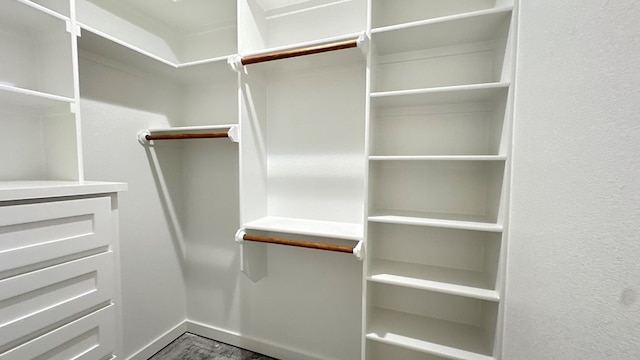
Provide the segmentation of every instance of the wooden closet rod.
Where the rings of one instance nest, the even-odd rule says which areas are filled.
[[[347,253],[353,254],[354,250],[354,247],[344,246],[337,245],[303,241],[299,240],[294,240],[260,236],[247,234],[243,234],[242,240],[249,241],[276,244],[300,247],[317,249],[331,251]]]
[[[227,132],[211,132],[209,133],[190,133],[168,134],[147,134],[144,138],[148,141],[155,140],[190,139],[218,138],[225,138],[230,136]]]
[[[246,65],[275,60],[320,53],[345,49],[357,47],[358,45],[358,39],[350,39],[352,40],[347,40],[324,44],[298,48],[276,52],[268,54],[260,54],[243,57],[241,60],[242,65]]]

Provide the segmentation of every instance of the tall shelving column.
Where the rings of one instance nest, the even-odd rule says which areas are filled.
[[[0,301],[3,305],[0,315],[0,347],[3,359],[87,357],[104,359],[121,356],[118,314],[120,305],[117,227],[117,192],[126,190],[126,183],[84,182],[80,125],[77,56],[77,32],[73,0],[5,0],[0,3],[0,162],[0,240],[2,246],[0,265]]]
[[[360,48],[348,48],[339,50],[240,66],[240,125],[241,129],[240,154],[240,192],[241,226],[249,232],[284,234],[282,237],[353,246],[363,237],[364,166],[363,159],[364,148],[365,98],[364,59]],[[248,0],[239,2],[239,57],[257,57],[358,39],[364,30],[366,21],[366,1],[361,0],[344,2],[298,2],[291,4],[271,0],[263,1]],[[266,245],[242,244],[246,272],[254,281],[266,276]]]
[[[513,3],[497,1],[430,1],[406,0],[394,2],[371,0],[372,43],[370,107],[367,257],[365,264],[366,312],[364,359],[499,359],[501,301],[509,168],[509,149],[512,40],[511,36]]]

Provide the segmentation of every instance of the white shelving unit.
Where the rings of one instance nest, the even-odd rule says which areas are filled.
[[[502,298],[501,282],[507,184],[509,175],[509,150],[511,67],[513,46],[511,34],[513,3],[496,1],[423,1],[405,0],[394,3],[372,0],[372,34],[369,153],[369,207],[367,242],[364,358],[451,359],[499,359],[500,355],[496,348],[501,336],[498,324]]]
[[[0,161],[3,165],[0,171],[0,181],[41,180],[78,180],[82,179],[80,150],[77,138],[76,104],[73,72],[74,67],[72,47],[73,39],[70,19],[64,15],[34,2],[33,1],[3,1],[0,5],[0,76],[0,124],[3,129],[0,133]],[[69,12],[68,7],[53,6],[65,14]]]
[[[140,79],[156,79],[173,103],[165,107],[154,104],[107,103],[123,113],[148,112],[160,119],[144,134],[180,134],[239,130],[240,225],[247,233],[345,245],[364,242],[363,289],[362,315],[361,360],[398,359],[500,359],[501,318],[510,168],[514,42],[514,22],[517,0],[196,0],[153,2],[146,0],[8,0],[0,3],[0,200],[6,200],[25,186],[38,189],[34,194],[56,193],[93,185],[83,182],[80,104],[99,107],[104,99],[82,98],[79,76],[103,76],[95,69],[112,68]],[[193,212],[207,208],[195,194],[211,185],[205,181],[214,173],[211,154],[236,157],[235,148],[199,140],[162,147],[159,142],[144,148],[151,164],[161,170],[163,163],[179,163],[184,175],[180,180]],[[254,282],[266,276],[268,253],[265,244],[242,243],[241,264]],[[240,59],[283,53],[357,39],[358,47],[245,65]],[[79,318],[61,328],[82,329],[87,319]],[[91,315],[100,319],[110,309]]]
[[[242,88],[241,101],[241,215],[243,226],[249,229],[277,231],[295,234],[304,234],[357,240],[362,238],[364,185],[365,61],[359,49],[348,49],[336,52],[282,60],[277,64],[266,63],[245,66],[247,73],[241,75]],[[300,70],[282,74],[282,61]],[[339,52],[353,53],[344,57]],[[304,69],[299,65],[305,63]]]
[[[316,242],[361,241],[364,235],[365,168],[366,80],[366,57],[359,42],[360,47],[240,66],[236,65],[240,74],[240,125],[241,129],[240,202],[242,227],[249,231],[276,233],[292,238],[312,236]],[[367,18],[367,1],[303,1],[248,0],[239,2],[239,56],[247,57],[287,52],[362,38]],[[243,263],[254,263],[248,268],[257,269],[256,264],[266,264],[267,249],[264,244],[243,244]],[[266,265],[248,276],[255,280],[266,276]]]

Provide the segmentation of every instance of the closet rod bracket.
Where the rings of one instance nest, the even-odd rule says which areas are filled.
[[[240,73],[243,67],[242,62],[242,56],[238,54],[228,56],[227,61],[228,65],[230,66],[232,70]]]
[[[150,135],[150,131],[148,130],[142,130],[138,132],[137,137],[138,141],[141,145],[145,146],[149,145],[149,141],[147,140],[147,136]]]

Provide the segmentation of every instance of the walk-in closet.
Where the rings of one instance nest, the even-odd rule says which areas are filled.
[[[640,190],[635,180],[640,173],[637,116],[640,79],[631,60],[640,49],[638,41],[640,6],[633,1],[431,0],[0,0],[0,360],[147,360],[187,332],[281,360],[431,360],[636,359],[640,354],[639,295],[637,234],[640,212],[632,199]]]

